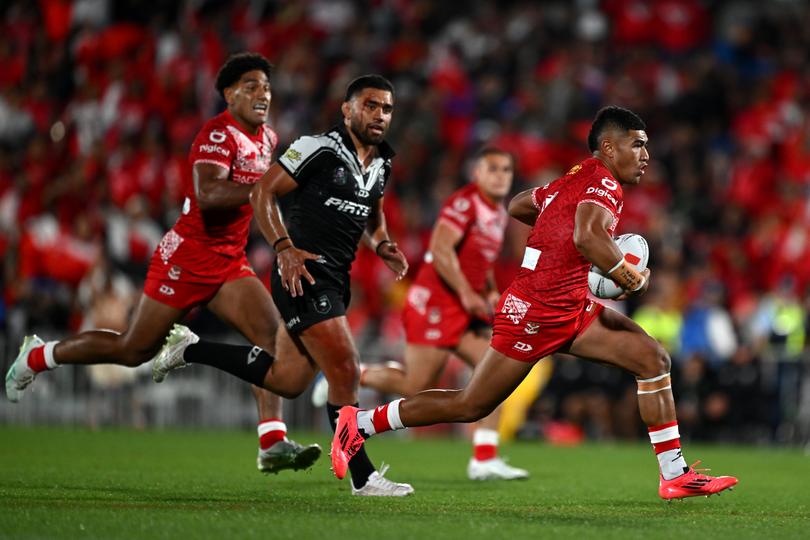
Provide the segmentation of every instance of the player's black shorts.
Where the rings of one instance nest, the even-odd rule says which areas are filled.
[[[348,279],[343,285],[324,279],[318,275],[313,275],[316,281],[315,285],[310,285],[307,281],[302,279],[303,296],[292,297],[290,293],[282,287],[281,280],[275,265],[271,274],[271,287],[272,297],[288,331],[294,334],[302,331],[319,322],[345,315],[351,298],[351,294]]]

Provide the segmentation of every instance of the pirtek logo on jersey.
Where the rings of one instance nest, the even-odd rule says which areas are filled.
[[[336,207],[340,211],[350,214],[363,217],[368,217],[370,213],[370,207],[366,205],[360,204],[352,201],[348,201],[334,197],[331,197],[325,201],[324,205],[327,207]]]

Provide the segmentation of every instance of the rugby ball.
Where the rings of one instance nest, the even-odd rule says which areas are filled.
[[[649,250],[647,242],[641,235],[633,233],[620,235],[620,236],[614,239],[621,252],[624,254],[624,259],[635,266],[640,271],[646,270],[649,259]],[[589,288],[591,293],[598,298],[605,299],[614,299],[621,295],[624,291],[611,279],[602,272],[599,268],[592,266],[589,272],[588,279]]]

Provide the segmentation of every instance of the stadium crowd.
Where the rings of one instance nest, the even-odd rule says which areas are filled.
[[[464,3],[396,0],[218,1],[153,2],[97,0],[13,0],[0,7],[0,248],[2,255],[0,314],[6,359],[24,333],[43,328],[66,332],[85,327],[123,328],[155,245],[177,217],[188,171],[187,152],[196,131],[223,106],[212,87],[216,71],[231,51],[254,50],[275,62],[271,123],[284,146],[300,134],[324,130],[334,123],[346,83],[359,73],[380,72],[396,84],[396,108],[389,138],[398,154],[385,199],[390,231],[417,269],[440,203],[465,180],[469,157],[484,143],[511,151],[518,161],[514,192],[551,181],[587,155],[585,140],[594,112],[607,103],[631,108],[647,121],[652,165],[639,186],[627,190],[620,230],[642,233],[651,244],[652,287],[643,298],[618,304],[671,351],[681,431],[703,439],[797,442],[807,438],[810,408],[810,356],[806,336],[810,323],[810,69],[810,6],[800,1],[750,2],[595,0],[544,3],[479,1]],[[532,415],[545,426],[576,426],[573,433],[547,428],[546,436],[637,437],[639,430],[632,377],[569,359],[556,359],[555,375]],[[403,350],[399,316],[408,282],[395,282],[372,252],[361,251],[353,268],[353,300],[349,318],[365,358],[394,359]],[[497,275],[503,286],[518,267],[527,228],[511,222]],[[266,279],[273,253],[256,232],[248,249],[255,270]],[[202,331],[218,329],[204,314],[194,314]]]

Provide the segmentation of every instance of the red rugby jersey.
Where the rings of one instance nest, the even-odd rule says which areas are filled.
[[[500,253],[508,217],[503,205],[490,203],[482,195],[476,183],[471,183],[454,192],[444,203],[439,214],[438,221],[443,222],[462,233],[462,238],[456,249],[461,270],[473,289],[481,294],[484,290],[488,271],[492,268]],[[432,256],[429,251],[425,256],[425,264],[422,265],[413,284],[429,288],[434,291],[449,290],[432,265]]]
[[[530,300],[533,306],[540,306],[548,311],[549,319],[563,321],[578,314],[580,308],[588,293],[588,274],[591,264],[576,248],[573,241],[576,210],[580,204],[587,203],[597,204],[610,212],[614,219],[608,231],[613,235],[619,220],[623,204],[622,188],[602,162],[595,158],[589,158],[573,168],[565,175],[542,187],[535,189],[532,194],[533,202],[539,211],[539,215],[528,238],[522,264],[511,286],[514,291]]]
[[[208,121],[199,132],[192,145],[189,155],[191,169],[197,163],[207,163],[222,167],[230,172],[227,181],[242,184],[255,184],[270,166],[272,154],[278,142],[276,133],[266,125],[261,126],[257,134],[252,135],[239,125],[227,110]],[[194,191],[193,180],[190,176],[185,183],[185,199],[181,215],[173,227],[173,231],[180,237],[178,243],[185,239],[194,240],[205,245],[209,249],[223,255],[234,257],[240,256],[245,247],[252,215],[251,205],[246,203],[238,208],[207,210],[203,213],[198,207]]]

